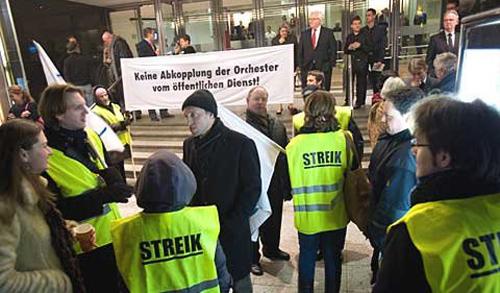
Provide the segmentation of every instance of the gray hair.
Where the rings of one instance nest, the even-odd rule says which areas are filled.
[[[453,10],[448,10],[444,13],[443,17],[448,15],[450,14],[454,16],[458,19],[459,19],[459,15],[458,15],[457,11],[456,11],[452,9]]]
[[[324,19],[324,16],[323,12],[316,10],[314,10],[309,13],[309,18],[314,15],[317,15],[320,19],[322,23]]]
[[[254,93],[254,92],[259,91],[263,92],[265,95],[267,99],[269,95],[269,94],[266,88],[258,85],[250,89],[249,93],[248,91],[247,99],[251,97]]]
[[[434,65],[435,70],[442,69],[443,71],[443,75],[445,75],[450,72],[456,70],[457,60],[457,56],[454,54],[449,52],[445,52],[440,54],[436,56],[433,62],[433,67]]]
[[[406,87],[406,83],[399,77],[389,77],[384,83],[382,88],[380,94],[382,98],[385,98],[390,92],[398,90]]]

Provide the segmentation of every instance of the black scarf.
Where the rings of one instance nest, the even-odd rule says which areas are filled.
[[[262,133],[268,137],[272,139],[272,134],[271,119],[269,119],[269,115],[266,114],[265,116],[260,115],[247,109],[246,112],[246,122],[247,122]]]
[[[447,170],[419,178],[419,182],[411,194],[411,202],[412,206],[419,203],[431,202],[435,201],[453,199],[464,199],[482,195],[486,195],[500,192],[500,182],[489,182],[472,179],[470,175],[464,172],[453,170]]]

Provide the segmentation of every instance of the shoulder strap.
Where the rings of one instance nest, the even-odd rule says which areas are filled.
[[[351,156],[351,152],[352,152],[354,160],[357,162],[359,166],[357,167],[361,167],[357,152],[354,146],[354,143],[351,137],[347,131],[343,131],[346,141],[346,147],[347,161],[349,168],[352,168],[351,163],[351,159],[350,161]]]

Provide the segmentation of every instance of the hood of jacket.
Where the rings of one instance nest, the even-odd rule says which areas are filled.
[[[173,153],[166,150],[161,150],[156,152],[148,158],[144,164],[136,185],[136,196],[138,206],[144,209],[144,211],[153,213],[168,212],[179,210],[183,208],[190,203],[197,187],[195,178],[188,166]]]

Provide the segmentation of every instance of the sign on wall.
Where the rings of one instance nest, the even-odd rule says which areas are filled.
[[[247,92],[253,87],[259,85],[265,87],[269,93],[268,104],[293,103],[294,84],[293,75],[293,45],[278,46],[228,51],[223,51],[182,55],[134,58],[121,58],[121,64],[126,110],[158,109],[162,108],[179,109],[186,98],[197,89],[206,89],[212,92],[218,102],[224,105],[245,105]]]

